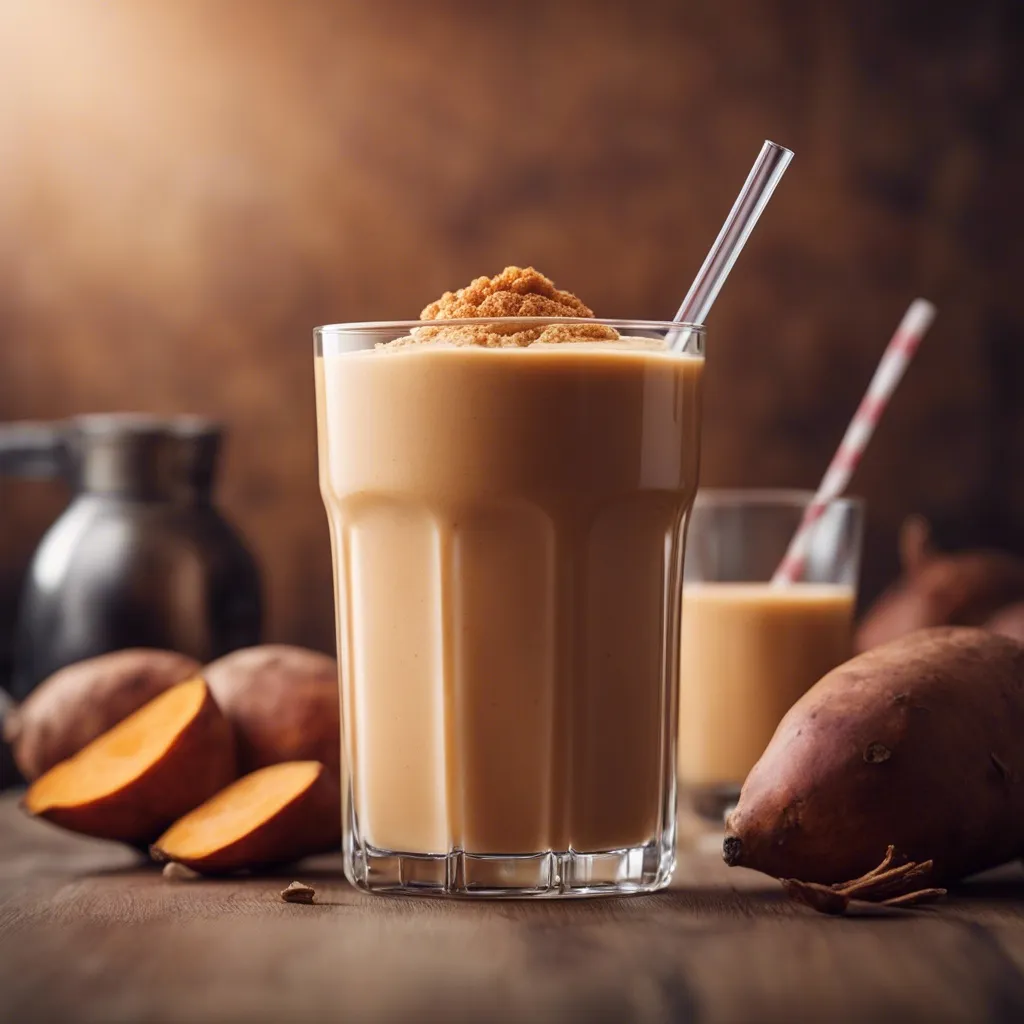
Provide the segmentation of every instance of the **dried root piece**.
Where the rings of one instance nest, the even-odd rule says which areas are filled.
[[[281,897],[283,901],[291,903],[314,904],[315,890],[311,887],[297,881],[292,881],[281,893]]]
[[[946,895],[947,890],[943,888],[927,888],[908,893],[883,901],[883,906],[894,907],[906,907],[936,900]]]
[[[846,913],[851,901],[862,901],[890,907],[908,907],[937,899],[946,894],[946,890],[941,888],[916,887],[930,877],[933,867],[933,861],[905,862],[894,867],[893,862],[899,859],[894,847],[890,845],[883,861],[879,866],[857,879],[831,885],[804,882],[794,879],[781,879],[783,888],[790,898],[823,913],[838,915]]]
[[[792,900],[803,903],[822,913],[840,915],[845,913],[849,904],[849,897],[837,892],[828,886],[815,883],[807,883],[792,879],[782,879],[781,882],[787,895]]]

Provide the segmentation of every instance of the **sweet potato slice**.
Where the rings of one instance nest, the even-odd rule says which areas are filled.
[[[341,811],[339,789],[331,773],[319,761],[285,762],[258,770],[240,779],[174,824],[155,844],[152,851],[155,858],[175,861],[204,873],[217,873],[289,862],[311,854],[327,851],[339,847]]]
[[[16,764],[25,779],[31,782],[55,765],[77,753],[89,743],[167,689],[198,674],[200,666],[195,659],[175,652],[137,647],[87,659],[61,669],[45,680],[19,705],[4,717],[4,738],[11,745]]]
[[[137,844],[149,843],[171,823],[228,784],[237,775],[234,738],[231,726],[218,708],[203,680],[197,678],[172,687],[86,746],[79,753],[50,769],[28,789],[23,804],[26,810],[67,829],[89,835]]]

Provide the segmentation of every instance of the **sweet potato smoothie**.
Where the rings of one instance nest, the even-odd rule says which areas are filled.
[[[674,820],[675,659],[684,519],[697,487],[701,355],[670,350],[662,337],[627,338],[591,318],[588,308],[535,272],[511,268],[495,279],[481,279],[424,310],[424,319],[526,316],[578,318],[577,324],[498,320],[413,328],[411,334],[379,346],[342,350],[322,341],[316,364],[322,491],[330,522],[337,579],[338,628],[349,794],[346,858],[353,880],[369,888],[530,894],[653,889],[668,881]]]
[[[723,813],[735,802],[745,777],[763,753],[785,713],[820,678],[850,657],[863,519],[863,504],[852,497],[833,501],[811,529],[804,571],[799,581],[785,584],[771,582],[814,495],[800,491],[704,491],[694,500],[687,540],[686,579],[683,587],[678,750],[679,779],[691,808],[720,825]]]
[[[681,666],[679,765],[681,781],[696,787],[739,785],[761,755],[786,711],[821,677],[851,656],[855,594],[853,586],[802,583],[778,590],[767,583],[693,583],[684,588]]]

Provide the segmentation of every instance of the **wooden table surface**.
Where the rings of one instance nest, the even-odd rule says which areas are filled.
[[[787,902],[775,882],[725,865],[711,852],[682,853],[673,889],[654,896],[600,900],[485,902],[365,896],[347,885],[334,858],[322,858],[273,877],[172,882],[116,845],[74,837],[23,817],[10,793],[0,798],[0,1022],[110,1022],[531,1021],[1024,1021],[1024,874],[1016,867],[971,883],[938,908],[829,919]],[[284,904],[278,893],[292,877],[314,884],[319,902],[313,906]]]

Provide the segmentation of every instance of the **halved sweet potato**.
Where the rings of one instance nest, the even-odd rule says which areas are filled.
[[[261,767],[288,761],[314,760],[322,762],[337,780],[340,775],[340,709],[337,665],[333,658],[318,652],[288,645],[264,645],[233,652],[207,666],[202,672],[216,700],[237,731],[240,771],[248,772]]]
[[[260,769],[238,780],[175,823],[151,848],[154,858],[178,862],[203,873],[217,873],[289,862],[301,857],[338,848],[340,844],[341,803],[338,784],[323,764],[313,761],[283,763]]]
[[[8,712],[4,720],[4,738],[10,745],[19,770],[30,783],[55,765],[77,753],[89,743],[171,686],[195,676],[200,666],[194,658],[176,652],[136,647],[84,660],[60,670],[41,683],[20,705]]]
[[[26,810],[67,829],[89,835],[137,844],[149,843],[171,823],[228,784],[237,774],[233,731],[213,699],[204,681],[198,678],[173,686],[85,747],[79,753],[50,769],[29,788],[22,803]]]

